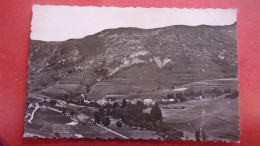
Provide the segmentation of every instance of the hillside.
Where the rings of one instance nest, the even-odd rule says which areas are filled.
[[[93,35],[87,36],[81,39],[72,39],[61,42],[47,42],[32,40],[30,46],[28,77],[28,82],[30,85],[30,92],[47,92],[52,91],[51,94],[55,94],[55,91],[65,93],[86,93],[89,85],[90,88],[98,82],[105,88],[112,85],[116,87],[119,79],[123,85],[120,90],[124,91],[129,88],[130,83],[131,92],[137,92],[140,88],[149,91],[155,90],[158,88],[166,89],[171,87],[190,83],[203,80],[226,78],[237,78],[236,24],[228,26],[171,26],[162,28],[150,29],[126,28],[108,29]],[[147,82],[151,82],[151,86],[145,88]]]

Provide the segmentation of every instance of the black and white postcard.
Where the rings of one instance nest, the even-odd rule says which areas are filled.
[[[237,51],[237,42],[236,9],[188,9],[166,8],[143,8],[91,7],[34,5],[31,27],[31,38],[28,65],[28,88],[26,100],[24,137],[53,138],[121,139],[185,140],[239,142],[240,133],[239,126],[238,78]]]

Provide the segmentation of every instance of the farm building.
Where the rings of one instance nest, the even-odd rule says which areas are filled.
[[[176,102],[175,101],[175,99],[162,99],[161,102],[163,104],[168,104]]]
[[[105,99],[111,104],[116,103],[114,102],[122,103],[122,101],[125,97],[126,98],[128,97],[125,95],[105,95],[104,98]]]
[[[99,99],[98,101],[97,99],[97,104],[101,105],[105,105],[109,103],[106,99]]]
[[[151,99],[144,99],[144,105],[150,106],[148,105],[154,105],[156,103]]]
[[[182,87],[184,88],[179,88],[171,90],[170,89],[166,89],[159,92],[159,94],[163,94],[166,98],[168,94],[172,94],[173,97],[177,97],[175,96],[180,95],[182,96],[186,93],[184,92],[188,90],[188,88],[186,88]]]

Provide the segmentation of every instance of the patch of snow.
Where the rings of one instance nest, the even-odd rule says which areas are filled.
[[[142,51],[139,51],[130,55],[129,57],[131,58],[135,58],[136,57],[145,55],[149,53],[149,52],[145,50],[140,50]]]
[[[171,61],[171,59],[165,58],[164,60],[163,58],[162,65],[164,66]]]
[[[218,55],[218,58],[223,60],[224,58],[225,60],[225,56],[221,55]]]
[[[126,67],[130,64],[130,60],[129,60],[125,57],[121,60],[122,64],[123,62],[122,67]]]
[[[110,76],[114,74],[120,70],[121,69],[129,66],[135,64],[143,63],[147,63],[147,61],[139,59],[140,58],[132,58],[131,60],[126,58],[125,56],[121,61],[122,63],[120,66],[113,69],[114,68],[109,69],[109,75],[107,76]]]
[[[138,58],[134,58],[131,63],[132,64],[144,63],[148,63],[144,60],[142,60]]]
[[[68,125],[69,125],[73,126],[79,124],[77,122],[73,121],[72,122],[65,124]]]
[[[153,59],[154,57],[154,60],[159,68],[162,68],[163,67],[162,63],[160,59],[161,58],[157,56],[156,58],[154,55]]]
[[[165,65],[171,61],[171,59],[165,58],[161,61],[160,57],[159,56],[155,57],[154,55],[153,59],[156,63],[159,68],[161,68],[165,66]]]

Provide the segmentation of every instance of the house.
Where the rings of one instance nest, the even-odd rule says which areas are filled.
[[[144,99],[144,105],[148,106],[151,105],[155,105],[155,102],[151,99]]]
[[[102,106],[108,104],[109,102],[105,99],[99,99],[98,101],[97,99],[97,104],[102,105]]]
[[[184,96],[185,91],[189,88],[181,87],[183,88],[177,88],[172,90],[173,95],[175,98],[177,94],[178,95]]]
[[[134,100],[130,100],[128,101],[132,104],[136,104],[138,101],[145,102],[141,99],[132,99]]]
[[[121,102],[122,104],[122,100],[125,98],[127,98],[127,96],[125,95],[105,95],[104,98],[105,99],[111,104],[115,103],[116,102],[120,104]]]
[[[183,97],[186,90],[188,90],[188,88],[182,87],[183,88],[178,88],[174,89],[170,90],[172,89],[166,89],[159,91],[157,91],[157,96],[167,97],[167,95],[172,95],[172,97],[178,97],[176,96],[181,97]]]
[[[162,99],[161,102],[163,104],[168,104],[176,102],[175,101],[175,99]]]
[[[199,96],[194,98],[197,100],[201,100],[204,99],[204,96]]]
[[[81,94],[80,96],[82,97],[84,102],[86,103],[90,103],[90,100],[87,99],[87,95],[85,94]]]

